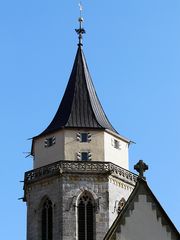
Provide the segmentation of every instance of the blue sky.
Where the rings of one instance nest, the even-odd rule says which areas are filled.
[[[149,166],[149,170],[146,174],[148,182],[152,190],[176,226],[180,231],[180,222],[179,218],[180,206],[179,175],[180,163],[179,159],[180,153],[180,114],[179,109],[180,93],[180,4],[179,0],[138,0],[90,1],[84,0],[84,23],[87,33],[84,37],[84,50],[91,74],[98,94],[106,113],[114,127],[123,135],[131,139],[137,143],[130,147],[130,169],[133,170],[133,166],[139,159],[143,159]],[[0,111],[1,121],[0,127],[1,135],[1,172],[0,176],[1,190],[0,204],[1,208],[1,220],[0,236],[4,239],[24,240],[26,236],[26,205],[17,199],[23,196],[23,184],[18,181],[23,179],[24,172],[32,168],[32,158],[26,158],[24,152],[30,152],[31,141],[27,139],[41,132],[49,123],[56,111],[63,94],[73,63],[77,47],[77,37],[74,30],[78,25],[77,20],[79,12],[78,7],[78,1],[16,0],[0,1],[0,95],[1,107]]]

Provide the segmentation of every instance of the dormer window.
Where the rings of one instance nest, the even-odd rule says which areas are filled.
[[[44,147],[47,147],[45,148],[53,146],[56,142],[56,138],[53,136],[54,137],[46,138],[44,142]]]
[[[91,160],[91,153],[88,151],[81,151],[83,152],[78,152],[77,155],[77,160],[79,160],[86,161]]]
[[[79,132],[81,133],[77,133],[77,140],[84,143],[86,142],[90,142],[91,140],[91,134],[89,133],[83,132]]]

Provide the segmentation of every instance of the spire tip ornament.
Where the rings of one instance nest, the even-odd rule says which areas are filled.
[[[83,9],[81,1],[79,4],[80,13],[80,17],[78,19],[79,23],[79,27],[80,28],[76,29],[75,30],[78,35],[79,41],[78,46],[83,46],[82,42],[83,34],[87,33],[86,32],[82,25],[83,25],[84,20],[82,16],[82,11]]]

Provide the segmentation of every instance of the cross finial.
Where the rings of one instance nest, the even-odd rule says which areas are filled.
[[[83,34],[85,34],[86,33],[84,28],[82,27],[84,19],[83,20],[82,14],[83,6],[82,8],[82,4],[80,1],[79,6],[80,12],[80,16],[78,20],[79,22],[79,27],[80,28],[76,29],[75,30],[78,35],[79,41],[78,46],[82,46],[83,45],[82,42],[82,38]]]
[[[142,161],[144,160],[139,160],[139,161],[135,166],[134,164],[134,168],[139,174],[139,178],[143,179],[147,179],[144,177],[144,173],[147,169],[148,171],[148,165],[147,164]]]

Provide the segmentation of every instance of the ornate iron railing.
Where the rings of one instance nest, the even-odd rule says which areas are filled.
[[[64,160],[66,161],[60,161],[29,171],[25,173],[25,180],[24,178],[25,184],[27,184],[44,178],[62,174],[65,173],[72,173],[93,174],[108,174],[117,177],[126,181],[134,185],[136,183],[137,179],[137,175],[121,167],[110,162],[90,161],[68,161]]]

